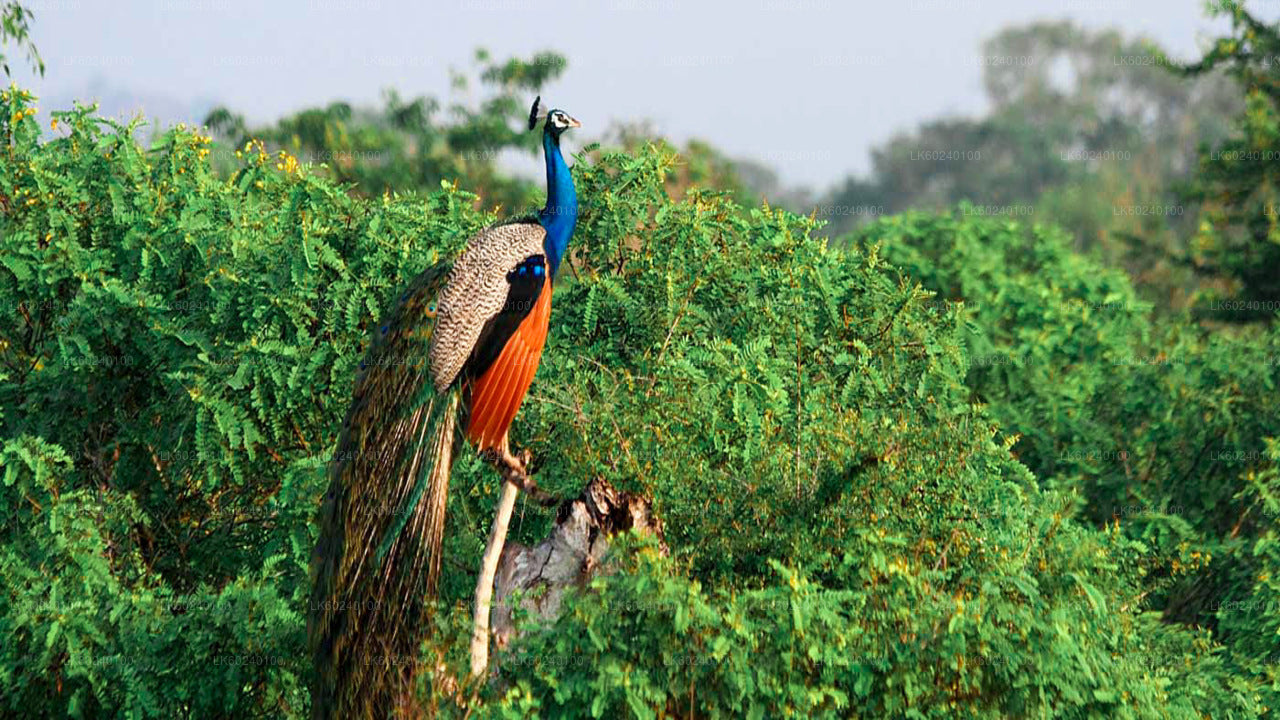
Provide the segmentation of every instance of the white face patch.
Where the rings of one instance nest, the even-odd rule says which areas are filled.
[[[553,124],[558,128],[569,128],[569,123],[568,118],[562,113],[556,112],[551,117]]]

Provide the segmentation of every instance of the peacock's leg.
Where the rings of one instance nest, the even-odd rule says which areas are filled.
[[[473,615],[473,632],[470,648],[472,678],[481,678],[487,670],[491,603],[495,575],[506,537],[508,524],[519,492],[523,489],[540,504],[548,507],[559,504],[559,500],[540,489],[528,473],[532,454],[526,449],[517,454],[511,452],[509,436],[505,433],[497,447],[488,455],[504,480],[493,524],[482,562],[482,566],[477,582]]]
[[[484,676],[488,667],[490,615],[490,609],[495,575],[506,537],[508,525],[520,489],[508,478],[504,478],[493,525],[482,561],[482,566],[477,582],[473,615],[473,633],[470,645],[471,677],[477,679]]]

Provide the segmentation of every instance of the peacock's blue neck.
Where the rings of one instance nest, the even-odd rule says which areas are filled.
[[[539,219],[546,231],[544,247],[552,278],[556,276],[564,253],[575,227],[578,213],[578,206],[576,192],[570,171],[561,153],[558,139],[550,132],[544,132],[543,142],[547,173],[547,203],[539,215]]]

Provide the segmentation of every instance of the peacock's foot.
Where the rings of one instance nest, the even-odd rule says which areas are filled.
[[[491,450],[492,460],[504,476],[520,476],[525,478],[529,477],[529,467],[531,463],[531,453],[527,450],[521,450],[518,455],[511,452],[508,436],[504,436],[496,448]],[[509,478],[518,483],[514,478]]]
[[[522,450],[517,454],[512,454],[508,448],[503,448],[502,462],[515,472],[526,477],[530,476],[530,469],[532,458],[531,452],[526,449]]]
[[[489,459],[505,480],[511,482],[541,505],[549,507],[559,504],[560,500],[540,489],[529,471],[532,461],[531,452],[526,449],[512,454],[507,438],[504,437],[498,447],[488,451]]]

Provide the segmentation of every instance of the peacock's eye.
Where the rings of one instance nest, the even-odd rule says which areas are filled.
[[[426,307],[424,313],[426,317],[435,317],[437,313],[437,305],[433,302]]]

